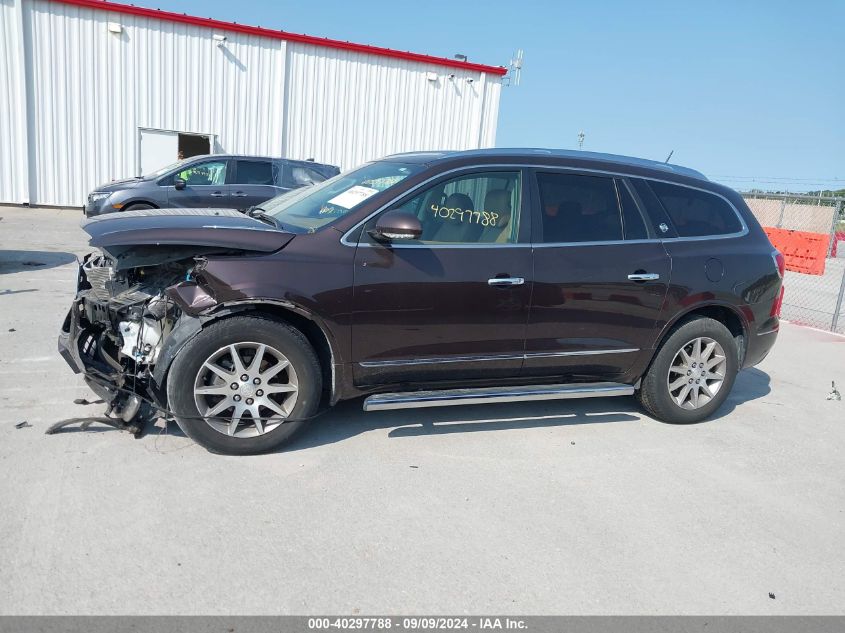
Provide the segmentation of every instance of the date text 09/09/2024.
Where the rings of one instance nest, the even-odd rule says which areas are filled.
[[[326,617],[322,618],[309,618],[307,626],[309,630],[345,629],[350,630],[386,630],[395,628],[401,630],[442,630],[446,629],[467,630],[475,629],[480,630],[523,630],[527,628],[525,620],[516,618],[482,617],[471,618],[461,617],[405,617],[401,618],[383,617]]]

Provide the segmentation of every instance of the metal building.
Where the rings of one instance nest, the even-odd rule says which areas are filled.
[[[0,202],[81,206],[88,191],[101,182],[138,175],[175,161],[179,150],[223,152],[309,158],[347,168],[382,155],[408,150],[481,148],[494,145],[503,68],[302,35],[98,0],[0,0]]]

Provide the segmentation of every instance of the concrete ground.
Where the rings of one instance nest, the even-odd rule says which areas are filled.
[[[460,614],[845,614],[845,402],[826,401],[832,379],[845,391],[845,338],[785,324],[773,353],[757,368],[742,372],[728,402],[711,422],[675,427],[646,418],[629,398],[363,414],[359,402],[345,403],[321,418],[286,452],[250,458],[215,457],[173,430],[140,438],[104,428],[46,436],[45,427],[65,417],[100,413],[102,407],[73,405],[73,399],[92,396],[56,353],[55,336],[74,292],[73,254],[87,252],[77,212],[1,208],[0,218],[0,614]],[[15,429],[25,419],[32,427]]]

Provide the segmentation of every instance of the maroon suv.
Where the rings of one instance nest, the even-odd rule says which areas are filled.
[[[688,168],[619,156],[549,150],[484,150],[403,154],[375,161],[314,186],[277,197],[245,214],[223,209],[155,209],[94,218],[83,225],[100,253],[87,256],[80,268],[78,293],[60,336],[60,353],[109,404],[109,415],[127,421],[159,414],[173,416],[186,434],[213,451],[236,454],[264,452],[287,442],[322,406],[361,396],[366,410],[636,394],[648,414],[671,423],[692,423],[708,417],[726,400],[739,369],[759,363],[771,348],[778,332],[784,262],[737,193]]]

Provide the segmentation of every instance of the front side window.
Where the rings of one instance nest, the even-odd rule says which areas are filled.
[[[274,184],[272,163],[269,161],[260,161],[238,160],[236,173],[235,184],[247,184],[270,185]]]
[[[397,185],[410,176],[419,172],[425,167],[421,165],[383,161],[370,163],[359,168],[336,176],[313,186],[295,189],[263,203],[261,207],[267,213],[271,215],[287,230],[298,233],[313,232],[345,216],[374,196]]]
[[[559,173],[537,173],[540,196],[541,209],[540,224],[540,235],[534,242],[551,243],[561,243],[615,241],[624,239],[618,198],[614,181],[610,178]]]
[[[679,237],[694,237],[726,235],[741,232],[742,225],[737,215],[728,203],[719,196],[703,191],[651,180],[649,184],[669,216]]]
[[[209,161],[191,165],[180,171],[176,174],[176,178],[184,180],[188,186],[215,185],[221,185],[225,184],[226,174],[228,161],[224,160],[217,161]]]
[[[421,243],[503,244],[516,242],[518,234],[521,191],[521,175],[519,171],[509,172],[485,172],[462,176],[439,183],[403,203],[399,208],[418,217],[423,227]]]

